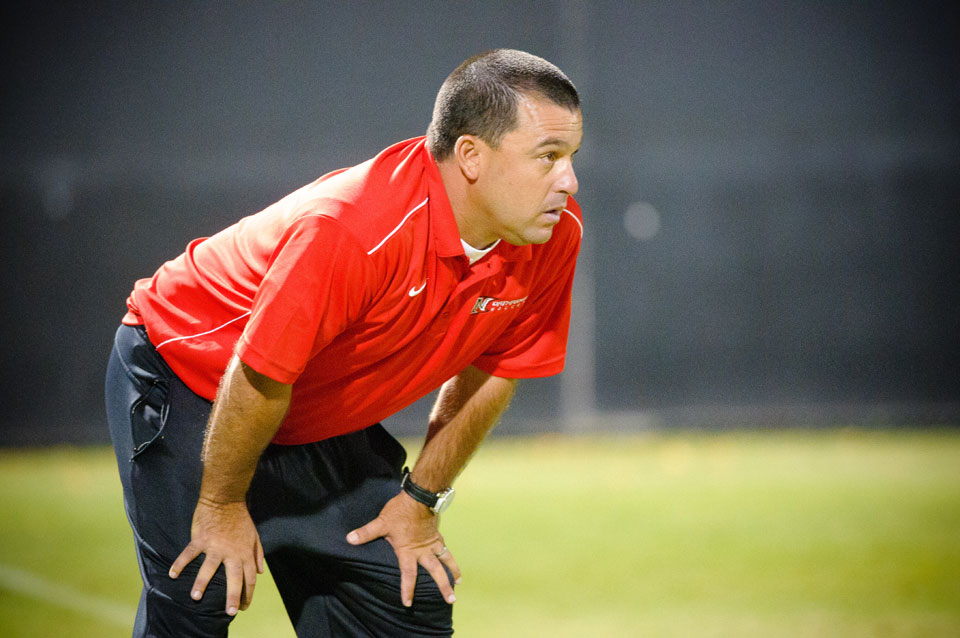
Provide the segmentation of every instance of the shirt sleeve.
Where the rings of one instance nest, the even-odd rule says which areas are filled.
[[[242,361],[258,372],[282,383],[292,383],[300,376],[309,360],[338,335],[361,314],[366,303],[369,278],[369,260],[355,239],[337,220],[321,215],[307,215],[294,222],[283,235],[271,259],[264,277],[254,298],[250,318],[237,344],[237,354]]]
[[[491,347],[473,362],[475,366],[495,376],[510,378],[544,377],[560,373],[564,366],[571,309],[571,299],[576,260],[580,245],[579,229],[564,234],[560,241],[539,257],[541,261],[537,268],[542,274],[520,313]]]

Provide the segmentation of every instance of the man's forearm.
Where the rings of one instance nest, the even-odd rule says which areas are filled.
[[[244,500],[260,455],[275,434],[289,406],[292,387],[275,381],[256,372],[234,357],[223,377],[207,428],[203,451],[204,468],[200,499],[215,503],[230,503]]]
[[[205,556],[191,588],[191,598],[200,600],[217,569],[223,564],[227,581],[226,614],[233,615],[250,605],[258,573],[263,572],[263,549],[245,502],[246,494],[260,455],[276,432],[289,406],[291,387],[262,376],[233,356],[222,379],[207,428],[203,451],[203,475],[199,497],[191,525],[191,540],[172,564],[169,573],[171,578],[178,578],[184,569],[201,554]]]
[[[439,490],[451,485],[484,438],[508,406],[515,390],[516,380],[495,377],[471,366],[445,384],[442,388],[430,417],[430,422],[425,444],[414,469],[412,479],[419,485],[432,490]]]

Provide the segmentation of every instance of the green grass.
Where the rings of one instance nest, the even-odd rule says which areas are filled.
[[[458,636],[568,636],[891,637],[960,635],[960,432],[838,430],[821,432],[664,433],[625,437],[494,439],[482,449],[458,482],[457,502],[444,518],[442,530],[464,573],[454,614]],[[0,450],[0,563],[97,599],[133,609],[139,594],[139,581],[112,456],[109,449]],[[130,632],[102,611],[91,613],[15,591],[0,579],[0,624],[4,636],[127,636]],[[267,577],[259,583],[254,606],[234,623],[231,637],[293,636],[272,582]]]

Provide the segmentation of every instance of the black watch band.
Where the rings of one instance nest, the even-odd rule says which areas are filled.
[[[413,482],[410,476],[411,474],[409,468],[405,466],[401,481],[401,488],[405,492],[413,499],[429,508],[432,513],[439,514],[447,508],[452,500],[453,492],[453,488],[447,488],[439,493],[435,493],[420,486]]]
[[[425,505],[429,508],[434,508],[438,499],[438,495],[414,483],[411,478],[411,473],[408,467],[404,467],[401,483],[401,486],[404,491],[417,501]]]

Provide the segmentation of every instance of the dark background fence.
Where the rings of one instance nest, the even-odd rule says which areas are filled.
[[[503,429],[510,432],[675,425],[891,423],[900,424],[956,423],[960,410],[960,267],[960,26],[955,9],[947,2],[601,2],[31,3],[3,8],[0,197],[3,254],[0,444],[103,440],[102,377],[110,342],[132,283],[181,251],[185,244],[263,207],[326,171],[362,161],[384,146],[425,131],[436,90],[448,72],[469,55],[500,45],[530,50],[564,67],[583,94],[586,136],[578,167],[587,225],[568,373],[557,379],[526,382]],[[423,404],[394,420],[399,431],[422,429]]]

